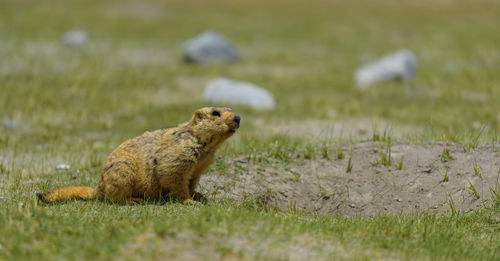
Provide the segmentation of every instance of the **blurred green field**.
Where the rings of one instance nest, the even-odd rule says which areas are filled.
[[[53,206],[39,206],[33,197],[35,192],[65,185],[95,185],[105,156],[122,141],[150,130],[171,126],[187,120],[195,109],[202,106],[201,93],[208,80],[217,77],[253,82],[271,91],[278,102],[274,111],[258,111],[232,106],[242,116],[242,128],[222,149],[220,156],[267,153],[278,140],[289,151],[306,151],[311,143],[310,137],[299,138],[264,135],[254,121],[259,120],[272,124],[311,120],[340,122],[359,119],[382,119],[394,124],[423,130],[417,134],[402,138],[399,142],[419,143],[440,140],[458,142],[496,142],[500,124],[500,1],[490,0],[356,1],[283,1],[200,1],[66,1],[0,0],[0,122],[15,121],[15,128],[0,127],[0,259],[11,260],[34,259],[148,259],[198,259],[205,254],[212,259],[332,260],[413,259],[425,260],[446,259],[498,260],[500,256],[499,204],[466,214],[458,213],[443,217],[426,214],[404,215],[372,218],[318,217],[296,212],[283,213],[258,207],[251,198],[246,202],[214,202],[207,206],[184,206],[179,204],[132,206],[112,206],[97,202],[74,202]],[[410,83],[379,83],[363,93],[356,88],[352,74],[359,66],[401,48],[408,48],[416,54],[419,64],[416,79]],[[195,66],[182,63],[182,43],[207,29],[214,29],[229,38],[243,58],[239,63],[208,66]],[[61,34],[72,29],[83,29],[89,32],[89,43],[79,51],[60,45]],[[79,172],[75,181],[53,170],[58,163],[67,163]],[[199,249],[188,256],[180,255],[190,248]]]
[[[52,1],[44,3],[25,1],[2,1],[0,30],[2,66],[2,111],[0,117],[18,119],[23,125],[38,126],[30,129],[35,135],[45,130],[61,134],[65,130],[81,137],[90,131],[120,130],[120,140],[147,129],[162,127],[184,121],[193,109],[203,105],[200,100],[202,88],[210,78],[221,76],[255,83],[269,89],[276,96],[278,107],[271,114],[238,109],[245,116],[263,117],[267,120],[288,119],[328,119],[331,110],[341,119],[357,117],[385,118],[397,123],[422,126],[435,139],[446,137],[467,137],[478,126],[486,125],[491,135],[496,136],[500,120],[498,99],[500,95],[498,68],[500,68],[498,1],[409,1],[397,4],[389,1],[315,1],[306,4],[301,1],[276,1],[265,3],[259,1],[211,2],[156,1],[145,3],[134,1]],[[401,48],[408,48],[416,53],[419,63],[416,81],[410,84],[393,83],[381,84],[363,93],[354,88],[353,71],[364,63]],[[231,39],[244,58],[240,63],[205,67],[186,65],[181,62],[182,42],[211,27]],[[89,44],[80,51],[69,50],[59,45],[59,38],[66,30],[80,28],[89,31]]]

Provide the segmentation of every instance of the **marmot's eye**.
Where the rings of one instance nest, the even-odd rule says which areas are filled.
[[[219,111],[213,111],[212,114],[213,116],[217,116],[220,117],[221,116]]]

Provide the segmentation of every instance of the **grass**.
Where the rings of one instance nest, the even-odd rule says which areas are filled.
[[[481,167],[477,161],[477,158],[475,157],[473,157],[473,165],[474,175],[481,177],[482,176],[481,173]]]
[[[380,147],[380,154],[379,152],[380,157],[380,161],[382,164],[383,165],[388,167],[391,166],[392,162],[392,157],[391,153],[392,149],[391,147],[392,143],[392,138],[390,137],[386,138],[385,147],[384,144],[381,144]]]
[[[346,170],[347,173],[351,172],[353,168],[352,157],[349,157],[347,165]]]
[[[344,151],[338,151],[337,154],[337,159],[342,160],[343,160],[345,156],[343,152]]]
[[[480,195],[474,185],[469,181],[469,188],[471,192],[474,196],[476,200],[480,198]]]
[[[445,147],[443,150],[441,158],[443,162],[447,162],[454,159],[454,158],[451,154],[448,148]]]
[[[404,156],[401,156],[401,158],[397,165],[397,169],[400,170],[402,170],[404,165]]]
[[[375,259],[440,259],[499,260],[500,244],[498,189],[496,204],[466,213],[454,210],[452,215],[439,216],[427,213],[390,216],[350,217],[301,213],[291,206],[289,213],[263,209],[251,198],[241,203],[227,199],[200,206],[175,204],[113,205],[93,201],[44,206],[35,201],[35,192],[68,185],[96,185],[105,156],[122,141],[146,131],[171,126],[189,119],[193,110],[204,105],[200,98],[204,86],[210,78],[222,76],[256,83],[271,91],[276,96],[277,108],[273,111],[257,111],[234,106],[242,118],[242,128],[219,152],[220,157],[243,156],[264,164],[270,156],[286,164],[304,158],[329,158],[328,146],[320,147],[313,137],[292,138],[285,135],[268,135],[258,126],[256,118],[277,127],[282,123],[307,120],[344,122],[348,120],[389,119],[394,125],[422,130],[397,141],[417,143],[438,140],[461,142],[467,150],[476,148],[479,142],[498,140],[500,97],[499,4],[494,1],[456,1],[452,4],[424,1],[399,3],[387,1],[316,1],[306,4],[302,1],[194,1],[64,1],[0,0],[0,123],[16,122],[0,128],[0,260],[63,259],[188,259],[193,257],[252,259],[370,260]],[[417,78],[409,84],[394,82],[374,86],[365,92],[358,91],[353,82],[352,73],[358,66],[400,48],[410,48],[419,58]],[[182,42],[208,28],[215,29],[226,35],[243,55],[240,63],[209,66],[192,66],[181,63]],[[79,51],[59,46],[59,38],[65,31],[80,28],[89,31],[89,44]],[[388,144],[384,154],[390,166],[391,133],[373,133],[373,140]],[[219,159],[208,173],[222,171],[228,167]],[[70,164],[72,173],[54,170],[59,163]],[[353,170],[352,155],[348,155],[347,172]],[[344,159],[344,152],[337,151],[336,159]],[[354,140],[335,140],[331,142],[358,142]]]
[[[499,242],[497,225],[489,210],[468,215],[460,214],[444,217],[425,214],[391,217],[379,217],[371,219],[339,217],[310,217],[297,214],[291,215],[260,209],[250,200],[240,205],[228,201],[206,206],[188,206],[176,204],[132,206],[109,205],[98,202],[76,202],[49,207],[40,207],[33,200],[22,207],[10,203],[2,214],[1,224],[3,228],[3,250],[1,256],[8,259],[49,259],[53,258],[70,259],[77,257],[84,259],[110,259],[120,257],[134,259],[141,256],[149,259],[174,257],[188,251],[214,258],[231,254],[237,257],[254,257],[258,259],[284,259],[293,247],[301,248],[301,253],[312,258],[325,259],[340,256],[344,258],[377,259],[393,258],[404,259],[419,257],[423,259],[474,258],[487,259],[493,257],[498,249],[498,244],[491,248],[485,247]],[[5,240],[5,238],[15,238],[18,240]],[[483,250],[476,253],[475,248]],[[234,254],[233,249],[241,251]]]
[[[445,171],[444,176],[442,182],[448,182],[449,181],[448,168],[445,168]]]

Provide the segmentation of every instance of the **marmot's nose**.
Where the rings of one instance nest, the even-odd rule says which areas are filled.
[[[240,116],[239,115],[235,115],[234,120],[237,124],[239,127],[240,121]]]

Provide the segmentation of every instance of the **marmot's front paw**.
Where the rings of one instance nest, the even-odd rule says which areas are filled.
[[[207,198],[200,193],[198,192],[194,192],[192,196],[192,199],[199,202],[203,203],[207,203],[208,202]]]
[[[183,204],[194,205],[200,205],[201,203],[190,198],[187,199],[182,202]]]

